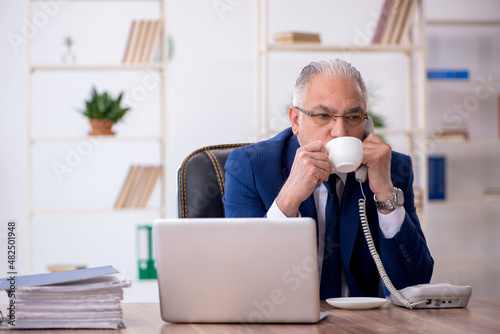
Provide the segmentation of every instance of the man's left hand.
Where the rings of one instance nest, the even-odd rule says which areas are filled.
[[[389,199],[393,196],[393,184],[391,178],[391,164],[392,148],[380,138],[373,134],[369,134],[363,142],[363,158],[362,163],[368,167],[368,179],[370,188],[379,201],[385,201]]]

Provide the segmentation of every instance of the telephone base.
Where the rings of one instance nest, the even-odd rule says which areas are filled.
[[[458,286],[446,283],[432,283],[430,284],[423,284],[412,286],[399,290],[399,291],[403,297],[412,303],[422,302],[413,308],[459,308],[466,307],[470,298],[473,289],[469,286]],[[390,297],[392,302],[398,306],[403,306],[392,294]]]

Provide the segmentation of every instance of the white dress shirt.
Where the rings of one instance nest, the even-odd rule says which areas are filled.
[[[325,228],[325,214],[328,192],[325,185],[321,182],[315,189],[313,193],[316,209],[318,221],[318,268],[319,278],[321,281],[321,276],[324,250]],[[388,214],[383,214],[378,211],[379,226],[383,236],[387,239],[393,238],[399,231],[403,223],[405,215],[405,211],[404,207],[400,207]],[[338,176],[336,185],[336,189],[339,200],[339,206],[342,201],[342,196],[347,174],[345,173],[337,173]],[[267,218],[285,218],[285,216],[274,201],[267,213]],[[346,297],[349,295],[348,287],[342,270],[341,292],[341,296]],[[298,218],[302,215],[298,212]]]

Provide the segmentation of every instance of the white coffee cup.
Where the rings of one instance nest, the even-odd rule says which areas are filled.
[[[334,171],[345,173],[353,172],[361,165],[363,154],[363,149],[361,140],[355,137],[342,137],[334,138],[325,145],[328,151],[329,158],[333,165]]]

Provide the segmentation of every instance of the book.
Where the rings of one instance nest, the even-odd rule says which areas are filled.
[[[469,139],[469,135],[467,130],[464,130],[458,129],[456,130],[442,130],[436,131],[433,137],[433,138],[441,140],[447,140],[459,142],[465,141]]]
[[[416,10],[418,2],[418,0],[410,0],[409,8],[408,9],[406,13],[406,17],[404,21],[400,36],[397,42],[399,44],[410,44],[411,40],[410,41],[410,36],[411,28],[413,20]]]
[[[126,54],[127,64],[132,64],[136,63],[136,60],[140,51],[140,42],[143,35],[145,24],[145,20],[140,20],[138,21],[134,21],[133,24],[134,31],[130,33],[133,35],[129,37],[130,42],[127,47]]]
[[[139,22],[137,21],[133,21],[131,25],[131,27],[127,44],[125,55],[123,61],[124,64],[132,63],[132,60],[134,56],[137,45],[139,33]]]
[[[144,55],[148,37],[151,31],[152,25],[153,25],[152,21],[144,21],[141,32],[140,32],[138,44],[135,56],[133,60],[134,63],[142,63],[142,60]]]
[[[128,64],[133,64],[150,63],[154,61],[160,41],[162,26],[161,20],[141,20],[139,21],[133,21],[131,27],[123,63]]]
[[[399,43],[399,39],[406,19],[407,12],[412,1],[413,0],[402,0],[399,9],[395,14],[394,23],[394,28],[389,39],[388,44],[397,44]]]
[[[146,207],[157,183],[162,173],[162,168],[161,166],[157,167],[149,167],[146,179],[145,178],[144,185],[145,185],[140,197],[138,205],[140,207]]]
[[[439,140],[451,141],[456,142],[461,142],[465,141],[469,139],[469,134],[466,123],[460,125],[443,123],[437,127],[432,137]]]
[[[131,166],[115,206],[116,209],[125,208],[142,208],[146,207],[157,183],[162,173],[162,166]]]
[[[427,70],[427,78],[431,80],[440,79],[452,80],[456,79],[463,80],[469,79],[469,75],[468,70],[462,69],[437,70],[429,70],[431,69]]]
[[[386,22],[384,26],[380,40],[381,45],[382,44],[389,44],[393,33],[398,13],[399,13],[401,5],[403,0],[393,0],[389,9],[387,16]]]
[[[126,203],[137,174],[137,167],[133,165],[130,169],[124,185],[117,201],[115,205],[115,208],[124,208]]]
[[[291,32],[285,32],[281,33],[275,33],[275,44],[282,44],[303,43],[320,43],[320,35],[316,33]]]
[[[132,208],[137,207],[137,205],[140,195],[141,189],[143,185],[144,180],[145,168],[141,166],[137,166],[136,173],[133,184],[132,185],[125,204],[124,207]]]
[[[381,12],[377,25],[372,41],[373,44],[381,43],[380,42],[383,30],[387,20],[388,13],[390,8],[393,0],[385,0]]]
[[[162,24],[160,20],[156,21],[152,21],[151,25],[145,46],[143,54],[141,61],[143,63],[151,63],[154,61],[159,45],[162,28]]]
[[[115,329],[124,327],[122,320],[121,300],[123,299],[123,288],[130,286],[130,282],[124,280],[112,266],[105,266],[91,268],[15,277],[15,290],[12,290],[12,277],[0,279],[0,288],[6,290],[9,296],[9,304],[7,316],[2,323],[2,328],[28,329],[53,328],[98,328]]]
[[[443,156],[430,156],[428,159],[428,174],[429,200],[444,200],[446,197],[446,180],[445,182],[446,174],[446,158]]]
[[[496,198],[500,198],[500,188],[488,188],[484,190],[484,196],[487,197]]]

